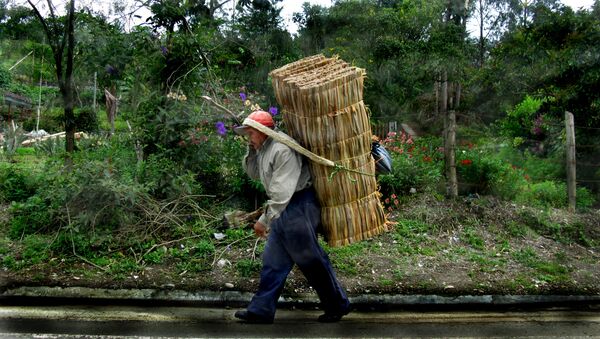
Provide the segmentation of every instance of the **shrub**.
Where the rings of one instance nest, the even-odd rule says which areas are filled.
[[[491,193],[493,188],[506,168],[501,160],[495,158],[480,150],[462,150],[456,153],[456,168],[459,185],[463,186],[463,193],[472,193],[487,194]]]
[[[0,164],[0,201],[13,201],[22,202],[34,194],[36,189],[35,185],[35,181],[31,176],[26,174],[23,170],[18,169],[14,164]]]
[[[2,66],[0,64],[0,89],[4,89],[9,87],[10,86],[12,82],[12,78],[10,72]]]
[[[534,183],[527,186],[524,191],[517,195],[516,200],[517,202],[539,207],[546,207],[563,208],[567,206],[567,183],[551,181],[542,181],[544,182]],[[593,195],[589,190],[583,187],[579,187],[576,191],[577,202],[576,203],[578,208],[590,208],[595,202]]]
[[[165,199],[178,197],[182,195],[187,195],[202,194],[203,190],[202,185],[196,179],[194,173],[184,168],[175,162],[159,154],[154,154],[141,164],[138,173],[138,179],[141,184],[148,188],[150,194],[155,197],[161,199]]]
[[[262,266],[260,261],[253,260],[247,259],[241,259],[240,261],[236,263],[236,267],[238,271],[242,277],[251,277],[260,272],[260,270]]]
[[[36,235],[29,235],[23,239],[24,248],[22,252],[22,257],[25,262],[29,265],[34,265],[46,261],[49,257],[49,242],[47,238],[42,236]]]
[[[533,134],[540,134],[538,133],[533,133],[535,128],[539,128],[542,126],[536,126],[535,123],[537,113],[543,104],[549,100],[546,98],[535,98],[528,96],[526,96],[523,101],[507,112],[507,116],[500,121],[500,127],[503,134],[510,137],[524,137],[529,138]]]
[[[54,223],[53,214],[47,202],[38,195],[34,195],[26,200],[25,202],[16,202],[12,204],[9,210],[12,217],[11,222],[11,227],[9,235],[12,239],[18,239],[24,236],[49,229]]]
[[[399,134],[394,133],[390,133],[383,143],[390,153],[392,160],[392,172],[378,177],[379,183],[381,187],[381,191],[384,196],[390,196],[393,194],[403,195],[409,193],[413,188],[418,192],[430,191],[434,189],[442,178],[442,163],[443,155],[438,148],[440,140],[432,138],[421,138],[414,141],[403,133]]]
[[[75,121],[77,132],[83,131],[86,132],[97,132],[99,129],[99,124],[98,119],[96,114],[91,107],[85,107],[74,111]]]
[[[562,183],[557,183],[553,181],[544,181],[539,183],[535,183],[528,185],[524,191],[517,195],[516,201],[523,204],[540,207],[551,207],[560,208],[566,206],[566,185]]]

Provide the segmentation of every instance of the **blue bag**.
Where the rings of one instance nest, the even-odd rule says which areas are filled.
[[[376,174],[389,174],[392,170],[392,162],[391,157],[387,150],[377,141],[372,141],[371,153],[375,161]]]

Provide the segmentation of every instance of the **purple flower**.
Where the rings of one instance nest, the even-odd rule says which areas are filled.
[[[272,116],[276,116],[278,113],[278,108],[274,106],[272,106],[269,108],[269,112]]]
[[[118,72],[115,67],[114,67],[111,65],[107,65],[105,68],[106,72],[111,75],[116,75]]]
[[[161,46],[160,48],[163,55],[164,56],[166,56],[168,52],[168,50],[165,46]]]
[[[245,93],[241,92],[240,94],[239,92],[239,95],[242,101],[245,102],[247,99],[247,97]]]
[[[226,135],[227,131],[227,130],[224,123],[222,122],[217,122],[215,126],[216,126],[217,133],[222,136]]]

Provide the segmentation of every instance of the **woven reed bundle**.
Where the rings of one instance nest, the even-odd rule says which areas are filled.
[[[296,131],[298,135],[294,137],[305,142],[308,147],[318,147],[324,144],[328,145],[336,142],[354,137],[370,129],[370,122],[364,105],[360,104],[355,104],[338,111],[333,114],[314,117],[309,117],[298,115],[290,111],[285,112],[286,124],[303,127]],[[327,133],[330,130],[336,130],[337,134]],[[338,157],[330,160],[342,159]]]
[[[330,246],[341,246],[377,235],[386,229],[386,220],[377,189],[374,162],[370,152],[371,142],[371,130],[367,110],[362,99],[365,73],[363,69],[353,67],[338,58],[326,58],[320,55],[305,58],[272,71],[270,74],[277,99],[282,108],[284,121],[289,135],[317,156],[330,160],[339,166],[333,167],[312,161],[310,165],[314,184],[322,208],[321,216],[327,240]]]

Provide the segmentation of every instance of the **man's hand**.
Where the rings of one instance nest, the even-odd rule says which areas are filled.
[[[266,238],[267,234],[267,227],[263,224],[257,221],[254,225],[254,231],[257,236],[262,238]]]

